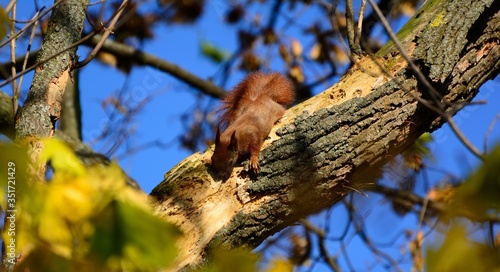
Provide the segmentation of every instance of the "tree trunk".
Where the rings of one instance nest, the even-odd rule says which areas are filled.
[[[37,58],[37,63],[46,61],[35,70],[35,74],[25,103],[16,119],[16,140],[27,146],[32,165],[36,165],[40,151],[44,148],[40,138],[52,137],[55,129],[55,123],[60,117],[62,99],[67,82],[71,79],[71,69],[77,61],[76,46],[70,47],[80,40],[87,7],[89,0],[68,0],[60,3],[53,10],[48,26],[47,32]],[[43,178],[45,173],[45,166],[41,165],[32,171],[39,178]]]
[[[205,258],[209,248],[222,245],[230,248],[238,246],[255,247],[266,238],[301,218],[330,206],[343,198],[353,189],[361,189],[376,180],[380,175],[382,166],[392,158],[413,144],[422,133],[432,131],[441,126],[446,119],[417,101],[417,96],[436,106],[428,90],[424,88],[391,41],[374,56],[362,58],[338,83],[320,94],[290,109],[275,127],[264,145],[260,158],[261,172],[257,177],[250,177],[242,167],[236,167],[228,181],[217,181],[202,160],[211,155],[212,150],[188,157],[167,173],[164,179],[150,194],[153,206],[158,214],[179,226],[186,233],[180,244],[179,268],[200,264]],[[441,95],[442,106],[451,115],[455,113],[474,97],[483,83],[498,74],[500,67],[500,1],[428,0],[400,32],[398,36],[406,51]],[[382,73],[379,67],[383,67],[388,74]]]

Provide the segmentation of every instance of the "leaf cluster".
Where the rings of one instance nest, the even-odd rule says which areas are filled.
[[[53,174],[49,181],[28,183],[24,174],[27,168],[27,157],[25,151],[11,144],[0,146],[0,153],[5,154],[0,160],[2,165],[11,167],[10,173],[4,166],[1,171],[2,196],[7,195],[2,201],[2,209],[7,212],[7,217],[12,216],[16,219],[5,226],[3,233],[3,241],[14,241],[17,262],[16,271],[108,271],[124,270],[137,271],[150,271],[169,266],[175,258],[177,251],[175,243],[180,234],[178,229],[154,215],[149,206],[146,196],[127,186],[120,170],[116,164],[95,166],[90,168],[85,168],[71,150],[62,142],[53,139],[44,141],[45,147],[40,159],[49,162],[53,170]]]

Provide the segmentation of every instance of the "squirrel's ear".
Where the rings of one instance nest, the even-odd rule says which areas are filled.
[[[217,128],[215,142],[216,144],[220,143],[220,129],[218,126]]]
[[[233,131],[232,135],[231,136],[230,144],[229,144],[228,148],[230,151],[234,151],[238,150],[237,147],[237,140],[235,135],[236,131]]]

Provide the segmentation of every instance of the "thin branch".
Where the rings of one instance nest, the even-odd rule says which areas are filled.
[[[358,18],[358,21],[357,30],[355,34],[354,43],[358,45],[360,45],[361,36],[362,32],[362,29],[364,14],[366,4],[366,0],[362,0],[362,1]]]
[[[16,0],[11,0],[5,9],[5,10],[6,13],[10,12],[10,11],[16,3],[18,1]]]
[[[300,220],[300,221],[307,230],[312,232],[316,234],[318,237],[318,241],[321,254],[323,258],[329,266],[333,271],[341,271],[341,269],[339,268],[335,258],[330,256],[326,247],[325,242],[327,236],[325,232],[312,224],[311,222],[305,219]]]
[[[467,138],[458,127],[457,125],[450,116],[446,113],[445,112],[444,118],[446,119],[452,130],[458,138],[465,146],[465,147],[479,159],[484,162],[484,154],[479,151]]]
[[[365,229],[362,227],[366,225],[363,221],[359,226],[358,230],[358,234],[367,247],[376,255],[386,260],[395,271],[402,271],[397,261],[391,256],[385,252],[381,250],[374,245],[372,241],[367,234]]]
[[[73,69],[77,69],[82,67],[89,63],[96,55],[101,48],[108,37],[111,34],[114,27],[123,11],[128,4],[130,0],[124,0],[115,13],[112,18],[111,21],[107,27],[104,27],[105,31],[102,35],[100,40],[91,52],[83,61],[79,62],[76,63]]]
[[[349,58],[353,65],[356,65],[357,68],[364,73],[368,74],[374,77],[378,77],[380,74],[374,72],[359,64],[358,59],[354,57],[353,56],[353,55],[349,53],[349,48],[345,46],[346,42],[337,23],[334,19],[335,15],[335,11],[332,5],[324,1],[321,1],[317,3],[330,15],[328,17],[334,31],[337,35],[337,38],[342,46],[343,51],[346,52],[346,56]],[[376,60],[370,55],[373,61],[375,62],[378,60]],[[379,67],[383,67],[380,64]]]
[[[16,75],[16,68],[15,64],[16,58],[16,38],[12,38],[10,42],[10,54],[12,66],[11,67],[11,72],[13,79]],[[16,82],[16,80],[12,80],[12,90],[13,94],[12,103],[13,111],[14,115],[17,111],[18,107],[18,102],[16,98],[18,97]],[[11,14],[12,19],[11,24],[11,37],[15,37],[15,23],[14,21],[16,17],[17,5],[18,4],[14,4],[12,8],[12,16]]]
[[[14,77],[7,80],[1,83],[0,82],[0,87],[4,86],[11,82],[11,81],[15,80],[21,76],[22,76],[34,69],[44,64],[52,59],[68,50],[73,48],[83,43],[88,40],[92,37],[95,36],[95,33],[90,33],[90,34],[86,36],[80,40],[74,43],[63,49],[59,52],[55,53],[43,60],[33,65],[19,73]]]
[[[214,98],[223,98],[226,94],[225,90],[209,81],[205,80],[174,64],[150,54],[121,43],[108,39],[104,43],[101,49],[104,51],[112,53],[121,58],[127,58],[131,59],[140,65],[146,65],[167,73],[173,76],[187,84]],[[93,32],[84,37],[81,42],[89,46],[95,46],[100,40],[99,35],[95,35],[98,37],[92,37],[95,33]],[[23,74],[25,74],[49,60],[47,59],[38,64],[32,64],[28,69],[23,69],[22,73],[16,75],[18,77]],[[29,62],[36,60],[37,51],[29,54]],[[10,63],[6,64],[0,65],[0,71],[10,68]],[[5,85],[14,79],[9,79],[8,81],[0,83],[0,87]],[[75,44],[72,46],[76,46],[79,44]],[[69,48],[64,49],[68,50]]]
[[[348,39],[348,43],[351,50],[351,54],[355,56],[360,56],[361,54],[361,48],[358,42],[356,45],[355,38],[354,18],[353,5],[352,0],[346,0],[346,14],[345,12],[346,19],[347,35]]]
[[[30,57],[31,46],[35,36],[37,25],[38,27],[38,20],[36,20],[34,25],[33,26],[28,45],[23,61],[21,72],[25,70]],[[14,115],[17,112],[18,100],[24,76],[20,76],[19,81],[18,87],[14,93],[13,99],[13,103],[15,103],[14,111]],[[36,16],[39,12],[38,12],[34,15]]]
[[[410,203],[414,205],[426,206],[427,211],[431,210],[439,214],[444,214],[448,212],[448,208],[446,204],[429,200],[428,201],[424,198],[417,195],[411,192],[394,189],[379,185],[375,185],[375,186],[367,189],[371,191],[382,194],[389,198],[397,198]],[[500,223],[500,217],[492,214],[473,214],[469,211],[461,209],[462,210],[455,210],[456,214],[463,217],[467,218],[472,221],[479,222],[491,222]]]
[[[0,43],[0,48],[2,47],[13,39],[16,39],[25,32],[27,28],[28,28],[44,16],[49,12],[55,7],[62,2],[66,0],[57,0],[52,6],[40,14],[24,27],[15,35],[4,41]]]
[[[498,121],[500,120],[500,113],[498,113],[492,121],[489,126],[486,133],[485,134],[484,141],[483,146],[484,144],[484,154],[486,154],[488,153],[488,149],[487,147],[489,138]]]
[[[143,65],[147,65],[165,72],[168,73],[191,86],[198,89],[206,94],[216,98],[221,98],[225,96],[226,92],[221,88],[209,81],[202,79],[195,75],[174,64],[150,54],[121,43],[120,43],[107,39],[102,47],[102,51],[110,52],[121,58],[129,58],[133,60],[138,64]],[[89,40],[87,44],[94,45],[98,43],[99,39],[99,35]]]
[[[11,61],[8,61],[1,64],[0,65],[0,79],[4,80],[9,79],[11,75],[9,71],[10,71],[12,65]],[[30,53],[29,52],[27,64],[31,66],[35,64],[36,62],[37,55],[39,51],[40,50],[37,50]],[[20,56],[16,58],[16,62],[15,65],[17,70],[19,70],[23,71],[22,64],[24,62],[25,56]]]
[[[429,201],[429,198],[425,196],[421,211],[420,212],[419,219],[417,227],[417,233],[419,232],[421,228],[425,218],[425,214],[426,214]]]
[[[104,3],[107,1],[105,0],[98,0],[100,1],[93,2],[88,4],[88,6],[98,5],[99,4]]]

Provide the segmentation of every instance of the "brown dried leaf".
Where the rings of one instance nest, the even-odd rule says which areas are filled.
[[[337,62],[342,64],[345,63],[349,62],[350,60],[348,56],[344,51],[343,49],[336,45],[334,45],[332,46],[332,50],[334,53],[335,59]]]
[[[309,58],[313,59],[314,60],[318,60],[320,58],[321,54],[321,44],[317,43],[315,43],[312,47],[309,53]]]
[[[284,44],[280,44],[279,47],[279,51],[280,55],[284,62],[288,65],[292,62],[292,58],[287,48]]]
[[[296,58],[301,58],[303,51],[302,45],[300,43],[297,39],[293,39],[291,45],[291,49],[292,55]]]
[[[250,51],[245,53],[244,54],[242,60],[241,66],[240,67],[245,70],[249,72],[257,71],[260,70],[261,63],[260,58],[251,52]]]
[[[302,69],[300,65],[293,65],[290,69],[290,75],[293,80],[298,83],[303,83],[305,80],[305,76],[303,73]]]
[[[264,44],[268,45],[271,44],[275,43],[277,41],[277,37],[273,28],[266,28],[264,32]]]

